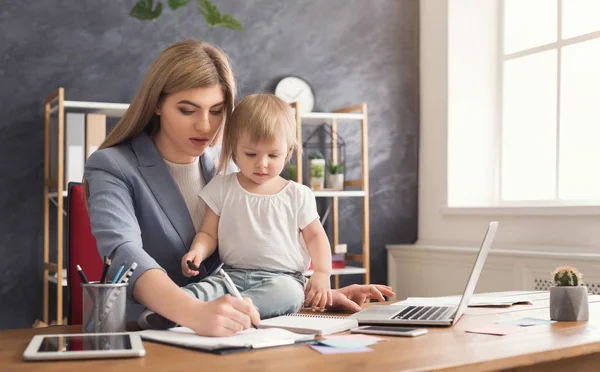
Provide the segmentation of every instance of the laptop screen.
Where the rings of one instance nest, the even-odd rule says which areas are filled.
[[[467,307],[472,296],[485,262],[495,236],[498,226],[498,222],[494,221],[489,223],[488,228],[482,243],[476,260],[469,279],[466,286],[457,311],[452,324],[453,325],[457,322]]]

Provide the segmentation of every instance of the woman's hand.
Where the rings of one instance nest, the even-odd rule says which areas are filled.
[[[386,301],[383,296],[394,297],[395,293],[391,287],[384,285],[358,285],[356,284],[338,289],[333,291],[333,299],[332,304],[327,309],[334,310],[338,310],[356,312],[361,310],[364,303],[372,298],[376,299],[381,302]]]
[[[182,325],[188,327],[198,334],[204,336],[211,336],[215,337],[232,336],[241,331],[250,328],[252,324],[257,325],[260,323],[260,317],[256,308],[249,297],[241,300],[229,295],[225,295],[213,301],[207,302],[196,301],[186,320]]]
[[[332,306],[332,292],[330,288],[330,273],[314,272],[307,284],[305,290],[305,306],[311,306],[313,312],[318,308],[320,311],[324,311],[326,306]]]
[[[200,273],[197,269],[200,265],[203,259],[199,252],[191,250],[182,257],[181,263],[181,267],[183,275],[187,277],[196,276]],[[189,260],[193,265],[193,266],[197,270],[193,270],[188,263]]]

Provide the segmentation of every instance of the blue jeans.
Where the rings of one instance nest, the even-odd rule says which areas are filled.
[[[302,308],[304,300],[304,287],[306,280],[301,273],[293,274],[244,269],[236,269],[229,267],[224,267],[226,271],[243,297],[250,297],[256,307],[258,307],[261,319],[297,312]],[[219,275],[211,275],[196,283],[189,284],[182,288],[195,297],[203,301],[211,301],[228,293],[224,278]]]

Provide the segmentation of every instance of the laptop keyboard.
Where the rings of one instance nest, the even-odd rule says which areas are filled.
[[[458,308],[452,307],[424,306],[409,306],[403,310],[391,319],[414,320],[440,320],[451,319],[454,315],[457,309]]]

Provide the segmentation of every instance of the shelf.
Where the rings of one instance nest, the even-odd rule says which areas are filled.
[[[316,198],[317,197],[363,197],[365,196],[365,192],[361,190],[352,191],[348,191],[340,190],[342,191],[328,190],[324,190],[322,191],[312,191]]]
[[[358,274],[362,274],[366,273],[366,269],[361,267],[356,267],[348,266],[344,268],[340,268],[332,269],[332,275],[345,275]],[[308,271],[303,274],[306,276],[311,276],[314,272],[312,269]]]
[[[129,104],[121,103],[94,102],[78,101],[64,101],[64,108],[69,110],[69,112],[75,112],[92,113],[103,114],[109,117],[121,117],[129,106]],[[59,106],[54,102],[50,111],[51,114],[57,111],[58,107]]]
[[[330,122],[334,119],[338,121],[355,121],[364,119],[364,115],[361,113],[329,113],[311,112],[306,113],[302,113],[301,118],[302,124],[310,124],[317,125],[321,124],[325,122]]]
[[[69,110],[71,112],[79,112],[104,114],[111,117],[121,117],[128,108],[130,104],[124,103],[94,102],[83,101],[64,101],[64,108]],[[335,119],[339,122],[342,121],[359,121],[364,119],[364,115],[361,113],[342,113],[320,112],[310,112],[306,113],[301,113],[301,119],[303,124],[321,124],[324,122],[330,122]],[[51,114],[57,111],[57,106],[54,102],[50,110]]]
[[[323,190],[321,191],[313,191],[314,197],[335,197],[333,196],[342,197],[365,197],[365,192],[361,190],[356,190],[346,191],[342,190],[338,191],[334,190]],[[57,195],[57,192],[50,192],[48,197],[56,199]],[[68,193],[66,190],[62,192],[63,197],[67,197]]]
[[[66,269],[63,269],[62,281],[62,285],[63,287],[67,287],[67,277],[66,279],[67,274]],[[49,275],[48,280],[48,281],[56,284],[57,282],[57,274],[56,273]]]
[[[49,198],[53,198],[56,199],[57,197],[57,192],[49,192],[48,194]],[[62,192],[62,196],[65,197],[69,196],[68,195],[68,190],[67,192],[66,190]]]

